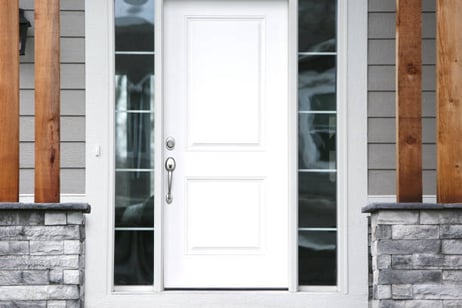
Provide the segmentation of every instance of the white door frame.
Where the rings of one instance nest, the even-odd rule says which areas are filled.
[[[296,264],[296,229],[291,227],[290,241],[291,261],[290,266],[292,273],[288,291],[243,292],[186,292],[162,291],[162,269],[160,249],[155,252],[155,287],[136,287],[115,291],[112,284],[113,220],[113,183],[112,173],[114,146],[112,142],[113,112],[112,105],[114,101],[113,88],[114,64],[113,47],[113,0],[85,0],[86,55],[86,190],[88,201],[92,206],[92,212],[87,218],[85,291],[86,295],[86,307],[171,307],[202,307],[205,303],[219,307],[266,307],[269,303],[273,307],[367,307],[367,222],[360,210],[367,200],[367,4],[362,0],[339,0],[338,33],[338,84],[339,110],[338,137],[339,165],[338,194],[339,205],[338,222],[338,256],[339,282],[337,287],[313,287],[297,290]],[[290,55],[289,64],[293,69],[290,82],[291,101],[296,103],[297,91],[296,73],[297,59],[296,55],[297,27],[297,0],[289,0]],[[297,224],[296,207],[297,186],[296,173],[296,162],[294,158],[290,172],[292,192],[291,207],[293,211],[290,222],[293,227]],[[156,78],[156,126],[161,127],[161,113],[161,78]],[[296,137],[296,104],[292,103],[290,119],[292,134]],[[156,3],[156,29],[162,24],[162,0]],[[156,198],[156,228],[161,228],[162,206],[158,206],[161,198]],[[162,76],[162,55],[159,51],[156,55],[156,76]],[[162,196],[161,175],[158,171],[155,176],[156,194]],[[161,245],[161,232],[155,232],[156,245]],[[155,140],[162,140],[162,130],[157,128]],[[162,46],[162,36],[156,35],[156,46]],[[161,142],[156,142],[156,153],[161,153]],[[296,149],[294,137],[292,152]],[[295,152],[290,157],[297,157]]]

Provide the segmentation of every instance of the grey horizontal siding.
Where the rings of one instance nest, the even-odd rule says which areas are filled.
[[[394,170],[396,162],[396,151],[394,143],[372,143],[368,145],[368,152],[369,156],[368,167],[369,169],[378,170]],[[423,144],[423,166],[425,166],[426,170],[436,170],[436,148],[435,144]]]
[[[395,180],[396,175],[395,170],[369,170],[368,175],[369,181],[368,185],[368,189],[369,195],[392,195],[396,193]],[[423,170],[423,186],[424,194],[431,195],[436,194],[436,172],[433,170]]]
[[[384,0],[369,0],[369,11],[372,12],[395,12],[396,8],[396,1]],[[423,0],[422,3],[422,10],[425,12],[435,12],[435,7],[436,1],[434,0]]]
[[[369,39],[368,61],[369,65],[394,65],[396,57],[395,54],[395,40],[389,39]],[[422,41],[422,47],[423,51],[422,56],[422,61],[424,65],[435,65],[436,55],[436,43],[435,39],[426,39]]]
[[[61,89],[84,89],[85,85],[85,66],[82,62],[82,64],[61,64]],[[34,89],[34,63],[29,63],[23,64],[23,62],[20,66],[20,89]]]
[[[61,37],[84,37],[85,31],[85,26],[84,11],[61,11],[60,16],[60,25]],[[25,11],[25,16],[30,22],[32,26],[28,31],[28,36],[33,37],[34,35],[35,24],[34,15],[33,11]],[[79,0],[75,2],[82,1],[83,0]]]
[[[60,3],[60,7],[62,11],[65,10],[76,10],[83,11],[84,9],[84,1],[80,0],[61,0]],[[34,1],[37,1],[35,0],[19,0],[19,4],[21,8],[29,10],[33,10],[34,8]]]
[[[368,83],[369,91],[395,91],[395,77],[396,71],[395,66],[389,65],[383,66],[369,65],[368,70]],[[422,66],[422,87],[423,91],[435,91],[436,85],[436,78],[435,65]]]
[[[369,144],[380,143],[395,143],[395,118],[368,118],[368,138]],[[423,118],[422,121],[422,135],[423,143],[435,143],[436,138],[435,131],[435,127],[436,123],[435,118]]]
[[[84,117],[74,117],[63,116],[61,119],[61,142],[85,142],[85,121]],[[26,142],[30,142],[34,141],[34,117],[30,116],[22,116],[20,120],[20,140]]]
[[[370,91],[368,94],[368,111],[369,117],[394,117],[396,108],[395,101],[396,101],[395,92],[390,92]],[[436,113],[435,97],[436,93],[434,92],[422,92],[422,113],[423,117],[434,117]]]
[[[85,59],[85,41],[84,37],[65,37],[61,39],[60,45],[61,51],[60,55],[61,57],[61,63],[84,63]],[[29,37],[27,41],[26,50],[26,54],[21,57],[21,63],[34,63],[34,53],[35,41],[34,37]]]
[[[61,192],[66,194],[79,193],[85,193],[85,37],[84,0],[60,0],[61,17],[61,109]],[[25,14],[32,24],[28,31],[28,39],[25,57],[21,55],[20,76],[20,138],[21,142],[20,147],[20,193],[25,194],[33,193],[34,155],[34,26],[34,0],[20,0],[20,7],[26,10]]]
[[[61,142],[61,168],[80,169],[85,168],[85,157],[80,154],[85,152],[85,142]],[[20,167],[24,169],[34,169],[34,142],[23,142],[20,146]]]
[[[78,90],[61,90],[61,115],[66,116],[85,116],[85,92],[82,88]],[[34,100],[34,90],[26,90],[22,89],[20,93],[20,112],[21,116],[33,116],[35,111]]]
[[[395,37],[396,1],[368,0],[369,13],[368,40],[368,174],[368,191],[370,195],[382,195],[395,194],[395,166],[396,162],[395,137]],[[424,170],[423,177],[424,194],[434,194],[436,190],[435,185],[436,169],[435,96],[436,81],[435,64],[436,54],[435,31],[435,0],[423,0],[422,53],[423,69],[422,93],[423,115],[422,123],[423,127],[423,166]]]
[[[60,176],[61,192],[68,194],[81,194],[85,192],[85,169],[61,169]],[[20,192],[23,194],[32,194],[34,191],[34,169],[20,169]]]
[[[386,12],[371,12],[368,14],[369,18],[369,38],[378,39],[394,39],[395,35],[395,21],[396,17],[394,13]],[[435,24],[436,26],[436,17],[435,13],[431,12],[422,13],[422,38],[427,39],[434,39],[436,31]]]

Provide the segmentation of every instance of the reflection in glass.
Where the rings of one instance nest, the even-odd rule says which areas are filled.
[[[323,55],[313,56],[301,55],[299,59],[298,96],[299,111],[313,111],[317,110],[332,111],[336,111],[336,57]]]
[[[336,172],[299,172],[299,227],[301,228],[312,227],[335,228],[336,226]]]
[[[115,48],[115,90],[114,113],[115,205],[114,280],[114,285],[153,285],[154,209],[154,91],[155,87],[154,72],[154,61],[155,51],[154,46],[155,0],[114,0]]]
[[[114,264],[114,283],[117,285],[153,285],[153,251],[154,235],[152,231],[115,231]]]
[[[116,168],[145,169],[153,168],[154,164],[153,165],[154,154],[153,156],[154,123],[153,114],[149,113],[129,113],[121,112],[116,114],[116,130],[115,134],[116,148]]]
[[[116,55],[116,77],[115,81],[116,89],[116,110],[152,110],[154,93],[154,60],[152,56],[146,56],[138,55],[134,56],[130,55]]]
[[[133,0],[129,1],[123,0],[115,0],[115,43],[116,51],[154,51],[154,21],[155,9],[154,0]]]
[[[337,276],[336,239],[336,231],[299,231],[299,237],[298,241],[299,247],[299,285],[336,285],[337,281],[336,276]]]
[[[336,169],[336,118],[335,114],[299,114],[299,169]]]
[[[153,198],[154,176],[153,172],[148,172],[132,171],[128,172],[124,171],[116,171],[115,196],[116,220],[116,226],[128,226],[132,227],[139,226],[153,226]],[[138,216],[146,214],[146,217],[140,217]]]
[[[336,0],[298,0],[299,14],[299,52],[332,52],[336,50],[336,9],[337,5]]]

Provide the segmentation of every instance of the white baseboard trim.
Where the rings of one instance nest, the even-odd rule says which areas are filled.
[[[88,203],[86,194],[61,194],[60,197],[61,202],[64,203],[72,202],[79,203]],[[33,203],[34,201],[34,194],[20,194],[19,199],[20,203]]]
[[[396,202],[396,195],[369,195],[368,198],[368,204],[373,203],[391,203]],[[423,202],[426,203],[436,203],[436,195],[423,195]]]

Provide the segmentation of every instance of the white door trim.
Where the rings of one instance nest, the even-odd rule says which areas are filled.
[[[338,182],[339,188],[338,192],[339,200],[347,202],[339,205],[339,279],[338,288],[305,288],[296,293],[297,277],[292,275],[289,292],[162,292],[161,282],[162,278],[162,258],[155,252],[155,287],[143,287],[114,293],[112,284],[113,218],[113,180],[111,173],[113,146],[111,139],[112,118],[114,62],[113,51],[113,12],[112,1],[85,0],[86,48],[86,189],[88,201],[92,206],[92,213],[87,216],[86,282],[86,307],[129,307],[136,303],[136,307],[180,307],[187,303],[189,307],[201,307],[206,303],[220,307],[266,307],[270,302],[273,307],[312,307],[367,307],[367,228],[365,216],[360,213],[360,209],[367,201],[367,4],[362,0],[351,0],[339,1],[339,44],[338,68],[340,84],[338,88],[339,94],[346,102],[342,111],[340,104],[339,115],[344,120],[339,120],[339,150],[347,154],[339,161],[339,168],[344,170],[342,178]],[[289,0],[290,26],[291,54],[296,54],[296,0]],[[292,253],[290,267],[296,274],[296,231],[292,229],[290,249]],[[290,172],[292,192],[292,208],[296,209],[296,171],[295,166]],[[162,76],[162,56],[159,52],[156,56],[156,76]],[[156,5],[156,25],[162,24],[162,1]],[[156,174],[156,193],[162,196],[160,175]],[[290,115],[292,130],[296,132],[296,109]],[[291,81],[291,101],[296,99],[296,82]],[[294,226],[297,222],[296,210],[292,212],[290,223]],[[156,212],[156,226],[161,228],[160,219],[162,213]],[[156,46],[162,46],[162,37],[156,36]],[[291,66],[296,68],[297,58],[291,57]],[[156,101],[161,102],[162,93],[156,91]],[[155,243],[160,243],[160,232],[156,232]],[[157,130],[156,140],[161,140],[162,132]],[[94,153],[98,145],[101,149],[99,156]],[[156,77],[156,88],[160,89],[160,80]],[[156,211],[162,211],[162,207],[156,204]],[[156,117],[160,116],[161,112],[156,112]],[[156,147],[161,147],[160,143],[156,143]]]

